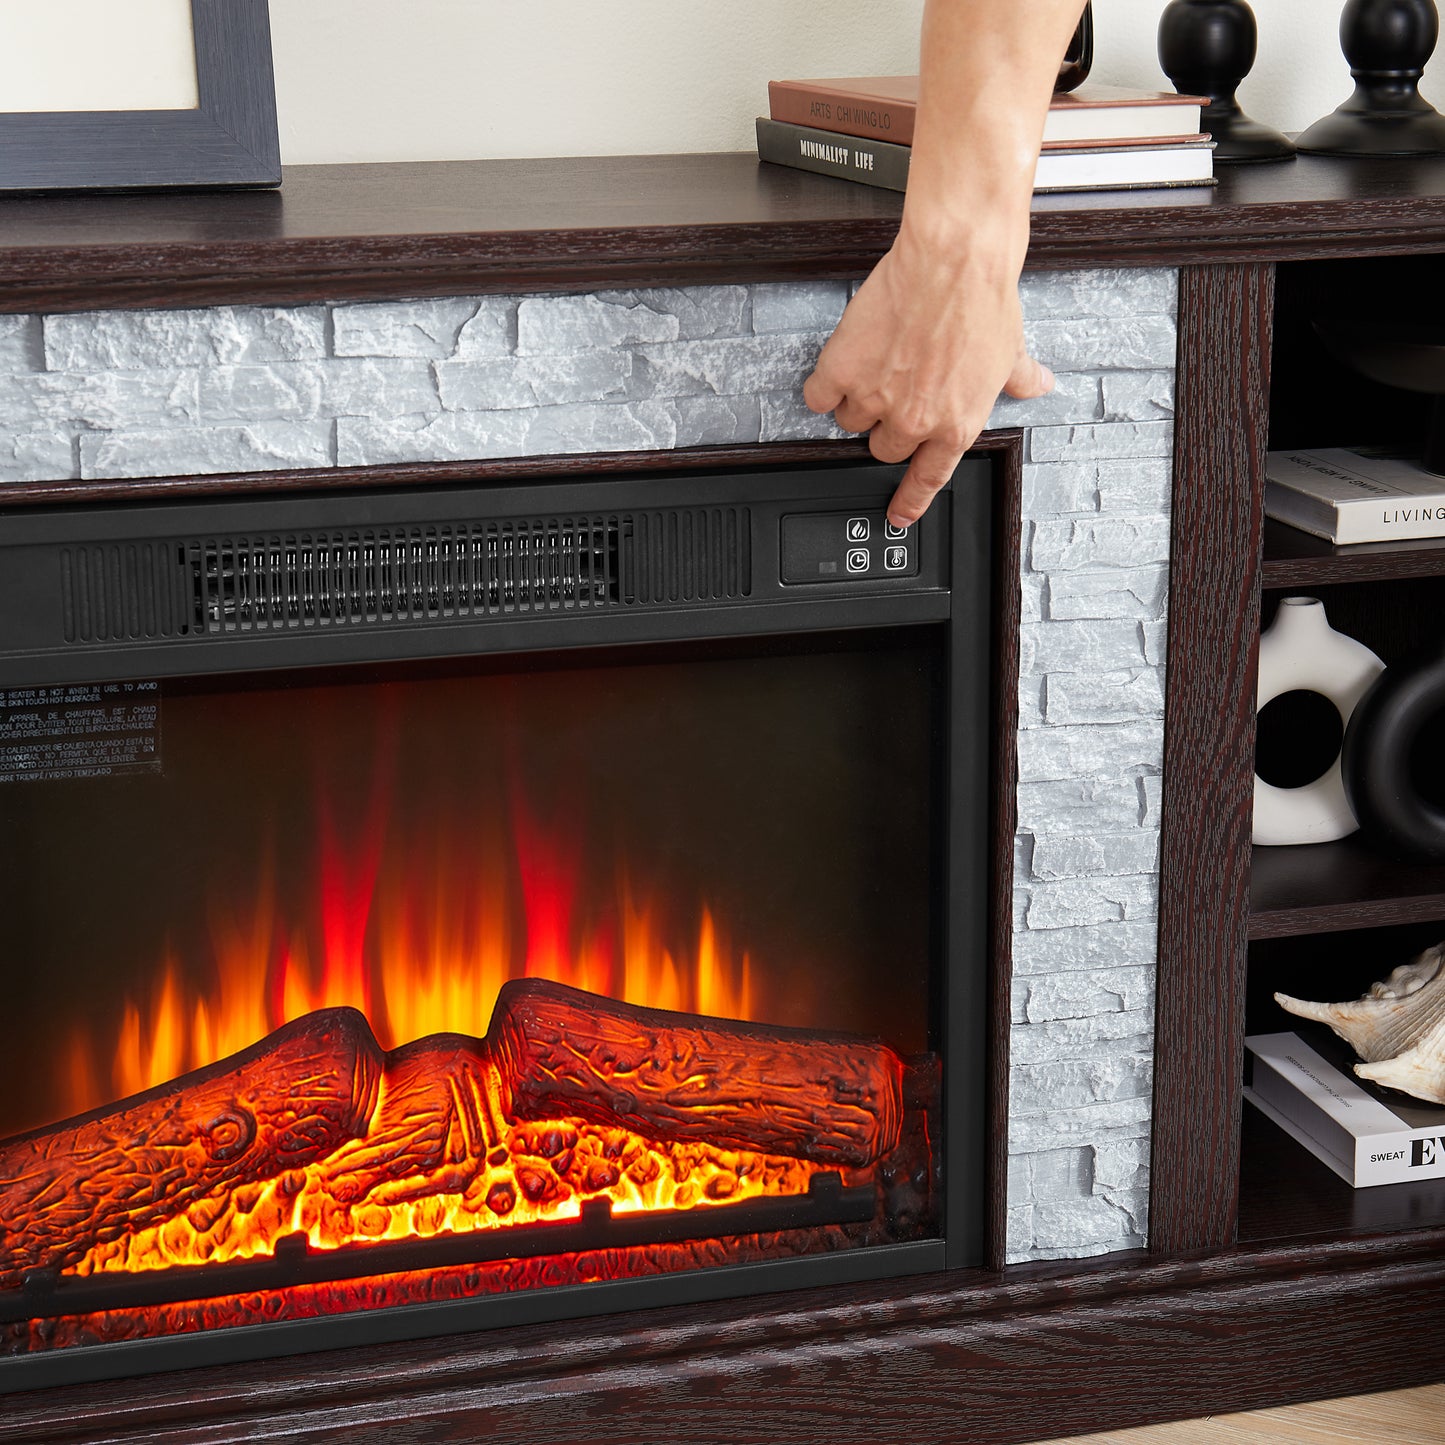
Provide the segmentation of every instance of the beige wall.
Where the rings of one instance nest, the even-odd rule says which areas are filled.
[[[919,0],[494,0],[271,0],[283,158],[287,163],[738,150],[752,147],[751,119],[766,105],[765,82],[770,76],[902,73],[915,69]],[[1253,0],[1261,34],[1259,63],[1240,94],[1257,118],[1299,130],[1343,99],[1351,86],[1336,40],[1338,0]],[[1096,0],[1099,78],[1164,88],[1153,50],[1162,0]],[[1437,56],[1427,76],[1427,94],[1445,108],[1445,57]]]
[[[591,0],[270,0],[283,158],[287,163],[738,150],[752,146],[752,118],[766,108],[766,80],[779,74],[901,73],[915,68],[920,0]]]

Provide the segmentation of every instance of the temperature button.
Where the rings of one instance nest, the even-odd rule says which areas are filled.
[[[884,564],[886,570],[895,572],[907,570],[909,563],[909,553],[906,545],[891,545],[884,550]]]

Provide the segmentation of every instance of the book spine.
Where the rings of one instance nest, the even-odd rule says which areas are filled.
[[[1445,536],[1445,497],[1402,497],[1397,504],[1388,499],[1352,501],[1335,507],[1337,541],[1341,543],[1422,539]]]
[[[1267,479],[1265,493],[1265,513],[1269,517],[1333,543],[1340,542],[1338,510],[1330,504]]]
[[[912,145],[916,107],[907,101],[869,100],[807,85],[769,82],[770,117],[777,121],[854,136],[878,139],[901,145]]]
[[[1408,1182],[1414,1180],[1445,1178],[1445,1137],[1413,1129],[1404,1135],[1366,1136],[1356,1140],[1355,1159],[1355,1176],[1357,1186]]]
[[[897,191],[906,190],[910,151],[908,147],[795,125],[760,117],[756,121],[758,153],[761,160]]]

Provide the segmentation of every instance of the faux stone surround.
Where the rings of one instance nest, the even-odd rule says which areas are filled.
[[[1032,348],[1059,375],[1055,392],[1034,402],[1001,401],[990,424],[1027,428],[1022,556],[1022,635],[1007,1247],[1010,1260],[1076,1257],[1141,1246],[1146,1238],[1176,287],[1172,270],[1106,270],[1028,275],[1021,288]],[[848,298],[845,283],[790,283],[537,297],[489,297],[284,308],[233,308],[0,317],[0,480],[95,479],[625,450],[836,435],[800,403],[800,384]]]

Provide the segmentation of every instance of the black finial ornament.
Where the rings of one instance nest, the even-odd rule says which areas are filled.
[[[1299,150],[1330,155],[1400,156],[1445,153],[1445,119],[1418,92],[1419,80],[1439,38],[1439,14],[1434,0],[1347,0],[1340,19],[1340,42],[1356,85],[1354,93],[1333,113],[1308,128],[1298,139]]]
[[[1180,93],[1208,96],[1201,123],[1217,142],[1214,157],[1217,164],[1283,160],[1294,156],[1295,145],[1281,133],[1250,119],[1235,100],[1235,91],[1254,63],[1257,49],[1257,28],[1254,14],[1245,0],[1170,0],[1161,17],[1158,34],[1158,53],[1161,66]]]

